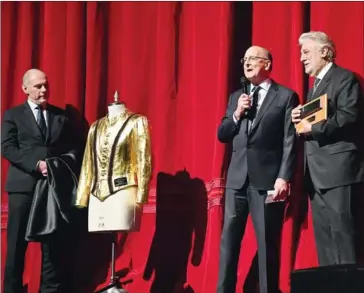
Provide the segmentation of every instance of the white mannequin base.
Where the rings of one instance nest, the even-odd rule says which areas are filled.
[[[91,232],[124,231],[138,231],[140,227],[140,220],[141,216],[136,206],[137,187],[130,187],[120,191],[110,196],[102,202],[99,199],[92,195],[90,197],[88,219],[88,231]]]

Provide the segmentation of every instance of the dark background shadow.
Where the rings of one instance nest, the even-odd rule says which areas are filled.
[[[357,261],[359,265],[364,266],[364,228],[363,230],[364,222],[364,212],[363,214],[364,206],[364,186],[362,186],[360,191],[352,201],[352,211],[354,219],[355,226],[355,230],[356,250]],[[361,129],[364,130],[364,79],[359,73],[354,73],[358,79],[360,83],[363,95],[362,96],[360,107],[362,110],[359,116]],[[358,133],[358,134],[362,157],[364,158],[364,133]]]
[[[150,280],[154,271],[154,279],[149,292],[154,293],[194,293],[193,288],[188,285],[184,286],[187,281],[187,269],[189,261],[196,267],[200,264],[204,249],[207,220],[207,192],[204,182],[198,178],[191,178],[189,172],[185,171],[179,171],[174,175],[163,173],[158,173],[157,184],[156,226],[146,266],[143,277],[146,280]]]

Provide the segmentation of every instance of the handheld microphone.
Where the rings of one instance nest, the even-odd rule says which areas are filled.
[[[248,92],[249,80],[244,76],[243,75],[240,79],[240,82],[242,86],[242,90],[244,94],[248,94]]]

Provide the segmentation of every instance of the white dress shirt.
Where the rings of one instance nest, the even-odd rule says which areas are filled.
[[[268,78],[258,85],[256,85],[260,87],[258,94],[257,112],[255,113],[258,113],[261,106],[267,94],[272,82],[270,78]],[[250,96],[254,95],[253,94],[253,92],[251,92],[252,88],[256,87],[255,85],[251,84],[250,85]],[[238,123],[238,119],[237,121],[235,117],[233,114],[233,119],[235,123]]]
[[[320,80],[318,84],[317,83],[317,87],[319,85],[321,81],[327,73],[332,66],[334,64],[331,62],[329,63],[323,67],[323,68],[316,77],[316,79],[319,79]]]

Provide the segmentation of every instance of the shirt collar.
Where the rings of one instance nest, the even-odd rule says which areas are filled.
[[[33,112],[35,111],[35,109],[40,105],[38,105],[29,99],[27,101]],[[46,107],[44,107],[43,110],[46,110]]]
[[[268,91],[271,85],[272,81],[270,78],[265,79],[262,83],[261,83],[257,86],[260,86],[260,88],[266,91]],[[254,86],[255,88],[255,85],[251,84],[250,85],[250,89],[251,91]]]
[[[318,79],[322,80],[332,66],[334,64],[331,62],[329,63],[323,67],[323,68],[316,77]]]

